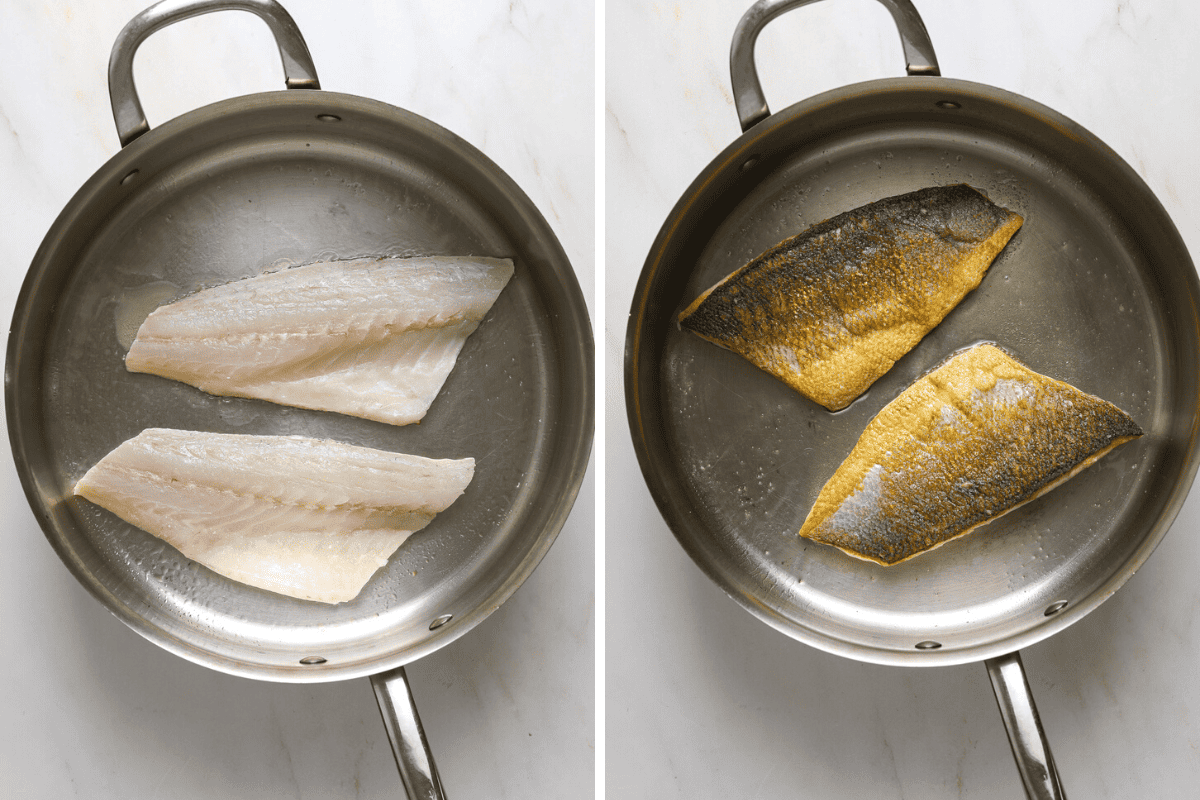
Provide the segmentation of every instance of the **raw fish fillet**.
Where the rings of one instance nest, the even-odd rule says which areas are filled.
[[[680,324],[703,338],[739,354],[809,398],[834,411],[846,407],[926,335],[979,283],[994,259],[1022,224],[1022,217],[993,203],[969,186],[955,185],[925,189],[881,200],[824,221],[768,250],[702,294],[679,317]]]
[[[474,331],[514,272],[510,259],[431,257],[370,259],[317,263],[249,278],[202,291],[156,309],[141,326],[126,358],[126,369],[177,379],[215,395],[259,398],[289,406],[330,411],[393,424],[413,423],[424,416],[449,374],[467,337]]]
[[[908,559],[966,533],[1061,484],[1117,446],[1142,435],[1142,430],[1126,413],[1110,403],[1026,368],[994,345],[982,344],[961,352],[913,384],[882,409],[868,425],[852,451],[820,493],[799,534],[839,548],[853,556],[889,565]]]
[[[222,434],[149,428],[110,452],[78,481],[74,492],[174,546],[184,555],[233,580],[297,598],[332,603],[350,601],[402,543],[460,496],[473,477],[474,459],[438,460],[301,437]]]

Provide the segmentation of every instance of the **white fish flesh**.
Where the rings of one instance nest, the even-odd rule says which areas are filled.
[[[74,492],[172,545],[184,555],[233,580],[289,596],[333,604],[351,600],[403,542],[461,496],[474,474],[474,459],[438,460],[303,437],[224,434],[149,428],[110,452],[77,482]]]
[[[213,395],[259,398],[284,405],[335,412],[398,425],[420,421],[443,386],[468,336],[473,332],[514,273],[510,259],[451,257],[366,259],[316,263],[257,276],[206,289],[154,310],[141,325],[124,361],[129,371],[155,374],[193,385]]]

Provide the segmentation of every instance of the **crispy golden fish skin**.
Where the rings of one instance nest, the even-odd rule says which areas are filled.
[[[823,488],[798,535],[839,548],[852,556],[886,565],[896,564],[958,537],[1035,498],[1078,473],[1118,445],[1142,435],[1142,430],[1126,413],[1110,403],[1029,369],[988,342],[963,351],[915,382],[880,411],[868,425],[852,451]]]
[[[733,351],[831,411],[845,408],[940,322],[981,280],[991,263],[1022,224],[1023,217],[993,203],[968,185],[927,188],[874,202],[818,224],[768,250],[705,292],[680,314],[679,324],[705,339]]]

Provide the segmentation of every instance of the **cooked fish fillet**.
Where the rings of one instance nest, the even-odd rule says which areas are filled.
[[[822,222],[768,250],[702,294],[679,317],[680,324],[703,338],[735,352],[832,411],[846,407],[928,333],[981,281],[985,271],[1023,222],[1022,216],[996,205],[970,186],[957,185],[929,188],[872,203]]]
[[[834,546],[854,556],[888,565],[903,561],[964,534],[1059,485],[1119,445],[1143,434],[1138,425],[1115,405],[1032,371],[993,345],[982,344],[961,352],[910,386],[879,412],[866,428],[854,448],[823,489],[798,534]]]
[[[413,423],[424,416],[452,369],[462,347],[514,273],[509,259],[433,257],[372,259],[317,263],[257,276],[202,291],[154,310],[141,326],[126,358],[127,370],[150,373],[185,382],[216,395],[260,398],[285,405],[336,412],[394,424]]]
[[[171,544],[184,555],[233,580],[297,598],[332,603],[350,601],[402,543],[460,497],[474,475],[474,459],[438,460],[301,437],[222,434],[150,428],[114,449],[80,479],[73,492]]]

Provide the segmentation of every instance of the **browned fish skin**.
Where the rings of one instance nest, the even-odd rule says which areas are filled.
[[[928,188],[878,201],[835,217],[773,247],[704,293],[680,315],[680,324],[704,338],[736,352],[830,410],[845,408],[946,316],[980,281],[993,260],[1022,223],[1022,217],[994,204],[969,185]]]
[[[962,352],[906,389],[870,422],[853,450],[823,489],[799,535],[838,547],[851,555],[890,566],[966,533],[1055,487],[1122,443],[1143,434],[1137,423],[1117,407],[1064,383],[1033,372],[992,345],[983,344]]]

